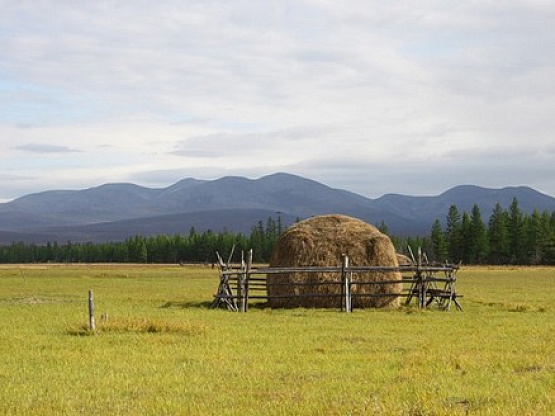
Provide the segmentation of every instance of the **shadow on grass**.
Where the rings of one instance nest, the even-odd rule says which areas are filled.
[[[228,310],[227,305],[223,303],[216,307],[213,307],[213,301],[186,301],[182,302],[178,301],[167,301],[159,306],[159,308],[194,309],[213,309]],[[272,308],[268,301],[263,301],[259,300],[248,305],[248,310],[296,310],[300,311],[311,310],[317,310],[323,312],[327,312],[334,313],[343,312],[340,307],[320,308],[308,308],[296,306],[284,306],[276,308]],[[419,308],[415,305],[402,305],[397,308],[390,308],[386,307],[382,308],[353,308],[353,311],[360,311],[366,309],[378,312],[395,312],[409,314],[421,314],[439,309],[431,307],[424,309]]]
[[[182,309],[193,308],[212,309],[213,301],[191,302],[184,302],[168,301],[161,305],[160,308],[178,308]],[[270,308],[268,302],[256,302],[258,303],[249,304],[249,309],[266,309]],[[224,310],[227,309],[226,304],[221,304],[220,306],[214,309],[220,309]]]
[[[212,304],[213,303],[208,301],[198,302],[186,302],[168,301],[161,305],[160,308],[179,308],[183,309],[188,308],[210,308]]]

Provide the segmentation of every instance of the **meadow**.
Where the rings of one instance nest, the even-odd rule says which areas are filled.
[[[337,310],[305,309],[275,310],[253,306],[244,314],[208,309],[218,284],[217,271],[209,267],[130,265],[0,265],[0,415],[52,415],[85,413],[91,415],[415,415],[555,415],[555,268],[463,268],[458,274],[458,289],[464,311],[418,310],[415,305],[393,310],[356,310],[350,315]],[[87,290],[94,289],[98,332],[92,335],[88,330]]]

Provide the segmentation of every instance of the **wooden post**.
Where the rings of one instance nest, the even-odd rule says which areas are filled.
[[[241,250],[241,266],[240,271],[237,275],[237,301],[236,299],[237,307],[237,312],[243,312],[243,307],[244,287],[244,280],[245,276],[244,271],[246,270],[246,266],[244,258],[245,256],[245,252]]]
[[[341,275],[341,283],[340,287],[341,292],[340,297],[340,309],[343,313],[346,302],[346,283],[345,262],[345,254],[342,254],[341,257],[342,264]]]
[[[244,264],[243,264],[240,271],[238,272],[237,277],[237,298],[236,302],[238,307],[237,310],[239,312],[243,312],[243,305],[244,283],[244,269],[245,271]]]
[[[347,255],[343,255],[342,260],[342,282],[344,287],[345,301],[345,311],[348,313],[352,312],[351,284],[352,278],[351,274],[348,270],[349,266],[349,259]]]
[[[346,278],[347,276],[348,300],[348,312],[352,312],[353,309],[352,304],[352,272],[348,270]],[[347,263],[346,267],[349,268],[350,266],[350,261],[348,257],[347,258]]]
[[[250,276],[250,272],[252,265],[253,254],[253,250],[250,249],[247,254],[246,266],[243,281],[243,291],[241,311],[243,312],[247,312],[248,308],[249,281]]]
[[[96,329],[94,313],[94,300],[93,291],[91,288],[88,293],[88,297],[89,317],[89,323],[90,329],[91,331],[95,331]]]
[[[420,293],[419,291],[420,298],[419,300],[420,308],[426,308],[427,284],[426,280],[423,276],[422,269],[422,256],[421,247],[418,248],[417,263],[417,273],[420,283]]]

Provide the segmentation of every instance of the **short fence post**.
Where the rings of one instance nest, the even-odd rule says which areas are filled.
[[[345,303],[345,311],[349,313],[352,312],[351,282],[352,280],[351,272],[348,271],[349,265],[349,258],[347,255],[343,255],[342,260],[342,284],[344,285]]]
[[[89,326],[91,331],[95,331],[96,329],[94,313],[94,300],[93,291],[91,288],[88,293],[88,298],[89,318]]]
[[[419,300],[420,308],[426,309],[427,287],[427,278],[425,278],[422,272],[422,256],[421,247],[418,248],[417,263],[417,274],[420,284],[420,293],[419,291],[420,298]]]
[[[246,313],[248,309],[248,300],[249,284],[250,272],[252,267],[253,251],[254,250],[250,249],[247,255],[246,267],[243,279],[243,286],[242,284],[243,291],[241,311]]]
[[[237,277],[237,298],[236,302],[238,307],[237,306],[237,311],[239,312],[243,312],[243,307],[244,285],[244,272],[245,268],[244,255],[244,251],[242,251],[241,254],[241,268],[239,272],[238,270]]]
[[[340,309],[342,313],[344,311],[344,307],[346,307],[346,283],[345,262],[345,254],[342,254],[341,257],[342,265],[341,272],[340,295]]]
[[[237,276],[237,301],[238,309],[236,309],[240,312],[243,312],[243,308],[244,302],[243,304],[244,290],[244,283],[245,277],[244,270],[241,270],[239,274]]]

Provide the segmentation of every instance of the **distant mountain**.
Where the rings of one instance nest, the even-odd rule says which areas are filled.
[[[324,213],[340,212],[367,218],[384,217],[391,221],[402,222],[402,218],[379,212],[370,206],[371,200],[351,192],[334,189],[314,181],[288,174],[279,173],[254,180],[238,177],[226,177],[212,181],[199,181],[192,179],[187,179],[164,189],[150,189],[131,184],[109,184],[90,189],[75,191],[49,191],[25,196],[11,202],[0,205],[0,229],[13,231],[35,229],[39,226],[53,227],[92,224],[175,214],[194,213],[205,213],[209,216],[216,217],[211,212],[226,210],[262,210],[301,218]],[[233,229],[234,225],[229,223],[229,229]]]
[[[7,203],[0,204],[0,244],[8,244],[14,241],[43,243],[47,241],[117,241],[136,234],[146,235],[187,233],[192,226],[199,231],[211,229],[217,232],[224,230],[247,233],[259,221],[266,221],[267,217],[281,218],[284,225],[292,223],[295,219],[328,213],[341,213],[354,216],[374,224],[385,222],[393,233],[400,235],[427,235],[435,218],[444,219],[450,205],[456,204],[460,211],[470,211],[474,203],[479,205],[485,222],[497,202],[507,208],[514,197],[518,199],[520,208],[527,213],[534,209],[555,211],[555,199],[527,187],[509,187],[501,189],[489,189],[469,185],[457,186],[437,196],[422,197],[388,194],[376,199],[370,199],[348,191],[332,188],[312,180],[284,173],[278,173],[255,180],[238,177],[225,177],[211,181],[188,178],[166,188],[154,189],[131,184],[108,184],[89,189],[73,191],[50,191],[27,195]]]
[[[545,210],[551,212],[555,211],[555,198],[548,196],[528,187],[523,186],[517,187],[507,187],[500,189],[492,189],[469,185],[460,185],[446,191],[438,196],[417,197],[392,194],[385,195],[373,201],[372,204],[376,209],[411,219],[415,222],[421,224],[428,224],[428,231],[435,219],[439,219],[444,224],[447,213],[451,205],[456,205],[460,212],[466,211],[470,213],[475,203],[480,207],[482,218],[486,223],[493,210],[494,206],[498,203],[507,210],[515,197],[518,201],[519,207],[524,213],[532,213],[534,209]]]

